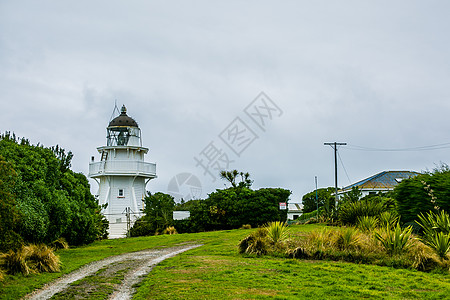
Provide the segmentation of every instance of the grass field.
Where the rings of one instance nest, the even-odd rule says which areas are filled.
[[[86,246],[57,252],[63,262],[63,271],[58,273],[25,276],[8,276],[0,286],[0,299],[17,299],[48,282],[87,263],[113,255],[150,248],[169,246],[189,242],[201,243],[205,246],[184,253],[160,263],[138,287],[135,299],[260,299],[264,298],[287,299],[358,299],[362,298],[405,299],[450,299],[450,276],[446,274],[423,273],[417,271],[330,261],[309,261],[272,257],[262,257],[242,256],[237,253],[237,244],[244,237],[249,234],[251,230],[233,230],[202,233],[171,235],[102,241]],[[291,235],[297,235],[303,232],[317,229],[321,225],[301,225],[290,227]]]

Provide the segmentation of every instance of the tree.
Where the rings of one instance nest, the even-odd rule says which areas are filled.
[[[175,203],[174,198],[170,195],[158,192],[153,195],[149,193],[144,199],[144,207],[143,211],[145,215],[135,222],[133,226],[130,231],[130,236],[137,236],[152,235],[162,233],[165,229],[173,224],[173,212],[175,207]]]
[[[18,248],[22,241],[22,238],[15,231],[15,227],[19,219],[19,213],[14,198],[13,191],[18,178],[17,174],[10,163],[6,162],[3,156],[0,155],[0,251],[3,251],[14,248]]]
[[[397,210],[400,215],[403,222],[412,222],[418,219],[418,214],[424,214],[430,211],[438,212],[439,210],[450,211],[450,169],[446,164],[430,172],[423,174],[404,180],[396,186],[393,193],[396,204]]]
[[[70,151],[66,154],[65,150],[58,146],[46,148],[41,145],[31,145],[27,139],[17,139],[14,134],[5,133],[0,136],[0,153],[9,165],[17,174],[14,185],[10,188],[8,197],[13,200],[12,204],[13,210],[17,211],[18,217],[15,223],[14,232],[26,242],[41,243],[48,243],[60,237],[65,237],[70,244],[75,245],[89,243],[105,235],[104,219],[100,214],[98,203],[91,194],[87,178],[82,174],[73,172],[70,168],[70,162],[73,155]]]
[[[190,211],[189,226],[192,231],[205,231],[238,228],[245,224],[249,224],[252,226],[259,226],[271,221],[285,221],[287,217],[287,211],[279,209],[279,202],[288,202],[291,191],[279,188],[272,188],[260,189],[255,191],[250,188],[251,182],[249,174],[234,170],[230,172],[222,172],[223,178],[231,183],[231,187],[224,189],[219,189],[209,194],[207,199],[194,202],[190,204]],[[241,181],[236,183],[237,175],[241,175]]]
[[[302,197],[303,211],[303,213],[308,213],[317,210],[316,193],[315,189],[314,191],[310,192],[306,194]],[[317,196],[319,204],[319,207],[324,207],[327,202],[331,202],[335,199],[333,195],[334,191],[334,187],[329,187],[327,188],[321,188],[317,190]]]
[[[238,172],[237,170],[233,170],[231,171],[222,171],[220,172],[220,176],[221,178],[226,180],[230,183],[233,188],[239,187],[242,188],[250,188],[253,182],[250,178],[250,174],[248,172],[244,173],[245,172]],[[235,182],[239,174],[242,180],[238,183]]]
[[[350,203],[354,203],[360,200],[362,196],[362,192],[360,190],[357,186],[353,186],[351,190],[343,195],[342,198],[339,202],[341,204]]]

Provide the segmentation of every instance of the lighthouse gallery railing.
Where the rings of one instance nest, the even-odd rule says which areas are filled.
[[[128,161],[102,161],[98,162],[90,163],[89,168],[89,176],[93,176],[105,174],[137,174],[156,175],[156,164],[152,163],[145,162],[139,161]]]

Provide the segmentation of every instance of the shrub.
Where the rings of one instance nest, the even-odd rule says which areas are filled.
[[[442,232],[437,232],[432,235],[427,237],[425,241],[427,245],[433,249],[439,257],[444,259],[447,258],[447,255],[450,251],[450,237],[449,235]]]
[[[374,230],[377,227],[378,223],[378,218],[373,216],[359,216],[357,220],[357,227],[361,230],[365,232],[370,232]]]
[[[27,257],[27,263],[32,270],[39,272],[58,272],[60,269],[60,260],[58,256],[56,256],[51,248],[43,244],[37,245],[30,245],[23,248],[28,248],[27,251],[29,253],[29,257]]]
[[[440,265],[438,258],[432,249],[424,244],[419,240],[417,239],[413,241],[410,251],[406,255],[406,260],[410,262],[412,267],[420,271],[430,271],[439,267]]]
[[[339,250],[352,250],[356,248],[358,243],[360,239],[358,233],[354,228],[350,227],[338,231],[336,241],[335,240],[336,245]]]
[[[300,223],[309,220],[311,218],[316,218],[318,213],[317,210],[312,211],[307,213],[304,213],[298,217],[295,221]],[[323,208],[320,208],[319,211],[320,214],[323,210]]]
[[[31,273],[44,272],[58,272],[60,269],[60,261],[59,257],[55,255],[53,249],[43,244],[35,245],[24,246],[16,251],[11,250],[7,253],[2,255],[0,264],[8,273],[13,274],[21,273],[27,275]]]
[[[325,229],[310,232],[307,237],[307,244],[309,244],[309,249],[323,250],[328,248],[333,247],[334,243],[332,230],[330,230],[326,228],[323,228]]]
[[[429,211],[426,215],[422,214],[422,213],[418,215],[419,221],[416,221],[422,228],[424,232],[424,235],[431,234],[435,232],[442,232],[446,234],[450,234],[450,219],[449,215],[444,211],[442,209],[440,213],[436,213]]]
[[[129,233],[131,237],[145,236],[150,235],[154,235],[157,230],[156,224],[152,222],[145,216],[143,216],[135,222],[133,226],[130,228],[130,232]]]
[[[258,237],[267,237],[268,232],[267,232],[266,228],[262,227],[258,227],[252,234],[253,236]]]
[[[417,239],[412,238],[410,227],[403,229],[398,224],[393,230],[386,228],[378,232],[380,241],[371,234],[361,232],[352,227],[337,229],[331,229],[327,228],[310,232],[303,238],[294,242],[291,240],[289,244],[290,249],[285,252],[286,256],[293,258],[306,259],[318,259],[341,260],[345,261],[403,268],[413,268],[421,271],[442,270],[449,270],[450,260],[445,260],[439,259],[438,255],[434,253],[432,249]]]
[[[259,256],[264,255],[267,253],[267,243],[265,238],[259,237],[255,237],[249,241],[248,246],[245,252],[248,254],[255,254]]]
[[[288,250],[287,255],[292,258],[302,259],[306,259],[310,257],[309,256],[306,250],[302,247],[298,247],[292,250]]]
[[[380,232],[375,232],[375,237],[381,244],[386,252],[390,255],[396,255],[401,253],[409,249],[412,245],[410,239],[412,231],[412,227],[409,226],[403,229],[401,227],[398,223],[394,229],[387,227]]]
[[[449,216],[446,212],[442,211],[439,213],[435,213],[431,211],[426,214],[428,215],[418,214],[419,222],[417,222],[423,230],[423,235],[421,239],[424,243],[434,250],[438,256],[445,259],[447,254],[450,250],[450,220]]]
[[[443,165],[426,174],[421,174],[412,178],[403,180],[395,188],[393,193],[395,198],[397,211],[401,216],[403,222],[412,222],[416,220],[418,215],[434,209],[440,209],[446,211],[450,211],[450,188],[450,169],[447,165]]]
[[[50,244],[50,245],[54,250],[67,249],[69,248],[69,246],[67,242],[64,238],[61,237],[51,243]]]
[[[250,254],[263,255],[267,254],[269,250],[268,243],[268,236],[267,238],[268,233],[265,227],[259,227],[247,237],[240,241],[238,248],[239,253],[245,253]]]
[[[29,255],[28,250],[30,249],[23,247],[15,251],[11,250],[5,254],[3,254],[1,263],[3,268],[10,274],[14,274],[21,273],[27,275],[33,271],[29,267],[26,261]]]
[[[250,243],[254,240],[255,237],[252,235],[250,235],[240,241],[238,245],[238,252],[241,254],[246,253],[247,249],[248,248]]]
[[[348,225],[353,225],[357,224],[358,217],[365,216],[377,216],[381,214],[385,209],[383,203],[374,201],[370,201],[370,199],[366,200],[363,200],[355,202],[348,202],[339,208],[338,217],[339,221],[343,224]]]
[[[250,224],[245,224],[241,226],[240,229],[251,229],[252,228]]]
[[[390,228],[394,228],[399,221],[399,217],[397,213],[389,211],[384,211],[386,212],[381,213],[378,218],[380,227],[383,228],[389,227]]]
[[[274,244],[276,244],[286,239],[288,235],[288,231],[286,222],[275,221],[273,222],[267,223],[264,227],[266,230],[268,239]]]
[[[252,234],[241,240],[238,246],[239,252],[241,254],[245,253],[250,254],[254,254],[258,255],[258,256],[267,254],[268,250],[267,240],[266,238],[259,235],[256,235]]]
[[[177,234],[177,231],[174,226],[170,226],[168,227],[164,230],[164,234],[168,234],[170,235]]]

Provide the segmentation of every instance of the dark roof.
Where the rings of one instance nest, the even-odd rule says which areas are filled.
[[[123,104],[121,111],[121,114],[117,117],[112,120],[109,124],[108,127],[126,126],[129,127],[138,127],[138,126],[137,122],[126,114],[126,108]]]
[[[410,178],[419,175],[420,173],[412,171],[384,171],[370,177],[348,186],[343,188],[341,191],[346,191],[351,189],[351,188],[356,186],[360,189],[391,189],[395,187],[401,180]]]

